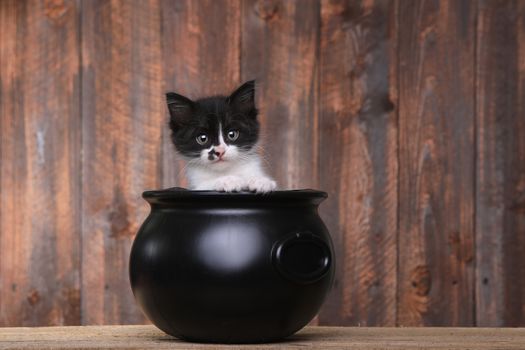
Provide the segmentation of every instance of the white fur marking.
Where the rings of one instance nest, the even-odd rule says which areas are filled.
[[[222,133],[222,127],[220,123],[219,124],[219,144],[224,146],[226,148],[227,146],[224,140]]]

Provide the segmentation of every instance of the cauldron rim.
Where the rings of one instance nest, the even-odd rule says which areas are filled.
[[[147,190],[142,193],[142,197],[149,202],[154,202],[157,200],[165,201],[183,199],[224,199],[229,201],[237,199],[252,199],[256,200],[260,199],[271,200],[286,200],[313,200],[316,202],[320,202],[328,197],[327,192],[310,189],[284,190],[273,191],[264,194],[245,191],[239,192],[222,192],[206,190],[190,190],[179,187],[170,188],[155,190]]]

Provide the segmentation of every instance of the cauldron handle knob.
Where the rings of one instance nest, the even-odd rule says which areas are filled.
[[[287,236],[275,243],[272,249],[272,261],[277,270],[286,278],[294,282],[301,284],[308,284],[316,282],[323,278],[328,272],[332,263],[332,255],[328,244],[322,238],[309,232],[298,232]]]

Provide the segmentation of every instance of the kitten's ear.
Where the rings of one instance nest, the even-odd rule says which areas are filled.
[[[173,92],[170,92],[166,94],[167,103],[170,114],[170,121],[173,126],[180,125],[191,119],[192,114],[194,106],[194,102],[186,97]]]
[[[237,89],[229,96],[227,100],[228,104],[238,111],[243,113],[256,112],[255,103],[255,80],[252,80],[245,83]]]

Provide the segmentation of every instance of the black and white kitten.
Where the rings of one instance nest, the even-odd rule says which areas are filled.
[[[177,151],[187,160],[186,173],[190,184],[190,188],[196,190],[212,190],[229,192],[246,190],[264,193],[276,189],[276,183],[263,170],[261,159],[255,150],[259,136],[259,123],[257,119],[258,112],[255,105],[255,81],[247,81],[229,96],[214,96],[193,101],[188,98],[173,92],[167,93],[167,102],[170,114],[170,127],[172,131],[172,139]]]

